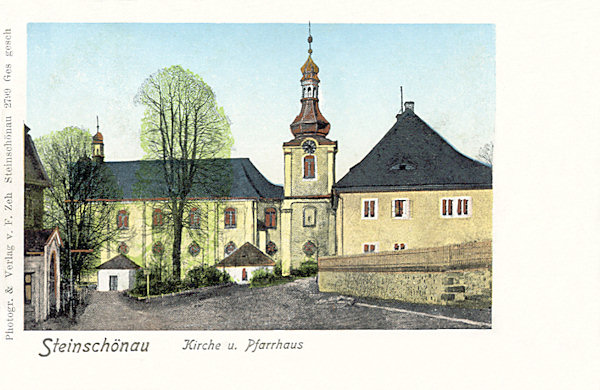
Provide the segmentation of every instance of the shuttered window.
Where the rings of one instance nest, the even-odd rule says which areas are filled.
[[[467,218],[471,216],[471,197],[454,197],[452,198],[445,198],[441,199],[441,204],[440,208],[441,216],[447,218]]]
[[[377,199],[363,199],[363,203],[362,218],[365,219],[376,219],[377,217]]]

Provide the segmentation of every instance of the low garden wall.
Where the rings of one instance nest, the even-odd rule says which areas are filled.
[[[467,300],[476,301],[491,302],[492,280],[492,250],[491,241],[483,241],[449,246],[346,256],[323,257],[319,259],[319,290],[325,292],[334,292],[347,295],[399,300],[418,303],[450,304]]]

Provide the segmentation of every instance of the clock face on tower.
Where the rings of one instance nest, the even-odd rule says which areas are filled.
[[[305,153],[310,154],[314,153],[316,149],[316,145],[314,141],[310,140],[306,140],[302,145],[302,147]]]

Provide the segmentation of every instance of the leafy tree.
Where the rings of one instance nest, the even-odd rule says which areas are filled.
[[[489,165],[492,166],[493,162],[493,150],[494,146],[493,142],[490,142],[481,147],[477,156],[480,160]]]
[[[197,75],[179,66],[172,66],[160,70],[145,80],[137,93],[135,101],[145,107],[145,112],[142,122],[141,140],[146,159],[158,161],[160,164],[146,164],[148,171],[139,175],[159,181],[145,191],[160,191],[162,196],[168,198],[168,217],[172,234],[172,269],[174,277],[181,279],[181,252],[182,232],[186,223],[194,223],[193,218],[186,217],[193,208],[191,197],[200,195],[210,197],[216,197],[228,194],[227,182],[223,177],[232,177],[228,172],[228,159],[233,141],[228,120],[222,108],[217,106],[215,95],[211,88]],[[193,226],[198,230],[202,230],[202,226]]]
[[[89,199],[119,198],[117,186],[111,171],[103,164],[90,160],[92,137],[89,131],[76,127],[68,127],[60,131],[56,131],[35,139],[36,146],[52,185],[46,194],[44,224],[46,228],[58,227],[64,242],[62,257],[67,260],[62,267],[61,273],[68,276],[72,294],[74,281],[95,268],[101,246],[113,238],[117,231],[107,228],[108,224],[113,221],[115,206],[112,202],[94,202]]]

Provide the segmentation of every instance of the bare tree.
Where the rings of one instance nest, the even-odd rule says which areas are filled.
[[[160,176],[160,184],[151,186],[156,190],[163,192],[162,196],[168,198],[168,212],[171,225],[173,242],[172,251],[173,277],[181,279],[181,253],[182,231],[187,222],[194,224],[193,217],[186,218],[186,213],[192,212],[190,205],[192,195],[221,196],[227,193],[221,173],[226,171],[229,163],[228,159],[233,141],[228,120],[225,115],[223,109],[217,106],[215,95],[209,86],[197,75],[179,66],[174,66],[160,70],[144,81],[134,100],[146,108],[142,123],[142,147],[146,154],[144,158],[158,161],[159,165],[146,163],[147,171],[140,174],[146,178]],[[149,175],[149,171],[155,171],[154,175]]]
[[[63,266],[63,275],[68,275],[70,288],[70,297],[72,297],[75,279],[80,280],[81,276],[94,270],[98,259],[101,246],[112,239],[119,232],[105,229],[108,223],[114,218],[115,203],[91,201],[91,199],[118,198],[120,194],[112,173],[104,164],[90,160],[92,137],[88,131],[75,127],[68,127],[62,130],[37,138],[35,143],[52,185],[47,191],[47,200],[45,207],[44,224],[46,228],[58,227],[64,242],[63,255],[67,260]]]
[[[493,162],[493,150],[494,146],[493,142],[490,142],[481,147],[477,156],[480,160],[489,165],[492,166]]]

